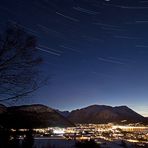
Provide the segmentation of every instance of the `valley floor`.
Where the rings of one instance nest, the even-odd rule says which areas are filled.
[[[76,141],[74,140],[67,140],[63,137],[44,137],[42,138],[35,138],[34,144],[36,148],[50,148],[48,147],[53,148],[76,148],[75,145]],[[123,147],[122,142],[121,140],[115,141],[108,141],[101,139],[99,139],[100,147],[103,148],[123,148],[124,146]],[[143,147],[145,146],[140,145],[142,146],[138,146],[132,143],[128,142],[126,142],[126,147],[128,148],[132,148]]]

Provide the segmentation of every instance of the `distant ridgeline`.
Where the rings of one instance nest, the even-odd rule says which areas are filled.
[[[148,124],[148,118],[146,118],[139,114],[134,111],[126,106],[120,106],[114,107],[102,105],[92,105],[81,109],[77,109],[72,111],[68,113],[67,111],[61,112],[61,114],[68,118],[68,119],[74,123],[100,123],[98,124],[107,123],[120,123],[120,124],[134,123],[140,122],[141,123]],[[123,122],[124,120],[124,123]]]
[[[139,122],[143,123],[148,124],[148,119],[140,115],[129,108],[125,106],[114,107],[102,105],[95,105],[89,106],[85,108],[74,110],[70,112],[66,111],[62,112],[58,110],[55,110],[46,106],[38,104],[33,104],[35,105],[29,105],[17,106],[7,107],[3,105],[0,105],[0,127],[11,128],[36,128],[57,127],[70,127],[75,126],[74,123],[96,123],[100,124],[105,123],[120,123],[124,124],[120,121],[127,121],[124,123],[135,123]]]

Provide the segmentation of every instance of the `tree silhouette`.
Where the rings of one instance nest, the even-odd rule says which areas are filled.
[[[22,144],[22,148],[32,148],[34,144],[33,130],[31,129],[29,129],[26,134],[26,136],[23,141]]]
[[[37,55],[36,49],[37,41],[35,37],[35,36],[29,34],[22,29],[22,28],[15,24],[11,25],[9,25],[4,33],[0,35],[0,102],[5,101],[16,100],[29,94],[29,93],[33,92],[40,87],[40,83],[38,77],[38,73],[37,66],[42,60]]]
[[[9,147],[10,137],[10,131],[11,130],[7,129],[0,128],[0,148],[8,148]]]

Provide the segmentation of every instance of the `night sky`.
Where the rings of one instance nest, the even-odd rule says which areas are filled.
[[[40,68],[47,75],[51,75],[48,84],[39,90],[27,100],[23,103],[41,103],[62,110],[70,110],[94,104],[100,104],[116,106],[119,105],[127,105],[139,113],[148,117],[148,0],[0,0],[0,28],[3,29],[7,22],[17,23],[24,29],[38,38],[38,44],[37,49],[44,60],[44,62]]]

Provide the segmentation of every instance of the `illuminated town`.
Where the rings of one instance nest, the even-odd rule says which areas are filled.
[[[132,146],[147,147],[148,145],[148,126],[146,126],[139,124],[118,125],[117,125],[110,123],[108,124],[77,124],[76,127],[68,127],[66,128],[54,127],[39,129],[34,129],[35,137],[35,139],[43,139],[47,138],[48,140],[57,139],[61,139],[67,141],[86,141],[93,140],[97,143],[101,145],[102,147],[106,147],[108,146],[113,147],[119,145],[120,145],[123,143],[129,146],[134,147]],[[23,131],[25,130],[21,130],[19,131]]]

